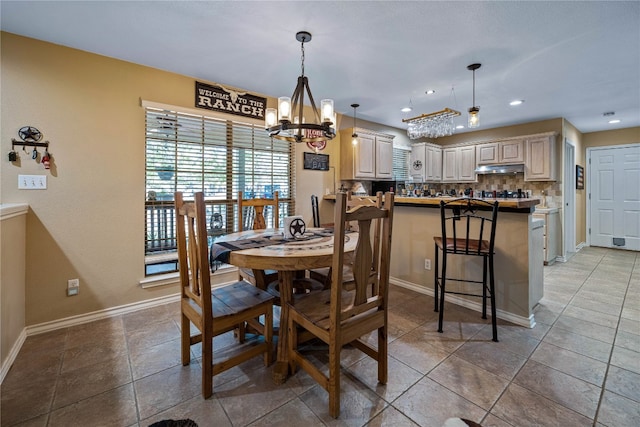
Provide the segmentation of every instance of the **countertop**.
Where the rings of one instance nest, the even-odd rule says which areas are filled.
[[[538,198],[489,198],[483,200],[492,201],[496,200],[499,204],[499,208],[504,209],[533,210],[533,208],[541,202]],[[454,198],[452,197],[409,197],[395,196],[395,204],[406,205],[411,205],[429,207],[438,207],[441,200],[449,200]],[[323,200],[331,200],[335,201],[335,195],[325,195]],[[375,196],[367,196],[372,198]]]

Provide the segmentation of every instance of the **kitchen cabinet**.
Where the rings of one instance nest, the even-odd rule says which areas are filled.
[[[426,161],[427,165],[426,182],[440,182],[442,179],[442,148],[436,146],[428,145],[426,147]]]
[[[475,172],[476,166],[476,145],[468,145],[470,146],[451,147],[442,149],[442,182],[477,182],[477,176]]]
[[[556,181],[555,150],[555,135],[541,135],[528,138],[525,141],[525,166],[524,181]]]
[[[354,129],[351,128],[340,131],[341,141],[341,179],[347,180],[360,179],[393,179],[393,136],[358,128],[354,130],[358,135],[358,142],[355,146],[351,142]]]
[[[532,215],[534,219],[543,219],[545,224],[543,228],[543,254],[544,264],[547,265],[554,263],[558,254],[558,244],[559,242],[557,237],[560,229],[560,220],[558,208],[552,208],[550,209],[536,209]]]
[[[524,163],[524,141],[521,139],[512,139],[514,140],[509,140],[480,144],[476,146],[477,165],[513,164],[519,164]]]
[[[440,182],[442,179],[442,148],[431,144],[423,143],[413,144],[410,159],[410,174],[415,182]]]
[[[426,178],[427,163],[426,154],[426,143],[421,143],[417,144],[413,144],[411,148],[410,163],[410,169],[409,174],[414,181],[423,182]]]

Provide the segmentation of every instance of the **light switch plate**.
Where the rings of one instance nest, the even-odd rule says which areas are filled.
[[[47,175],[18,175],[18,189],[37,190],[43,190],[47,189]]]

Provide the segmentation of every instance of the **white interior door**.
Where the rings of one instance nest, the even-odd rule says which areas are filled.
[[[590,192],[589,223],[590,245],[633,250],[640,250],[640,144],[630,145],[589,149],[589,180],[587,184]]]

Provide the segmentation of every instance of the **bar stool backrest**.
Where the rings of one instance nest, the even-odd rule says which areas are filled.
[[[471,255],[481,255],[494,252],[498,207],[498,201],[489,202],[481,199],[465,198],[459,198],[440,202],[442,235],[448,253]]]

